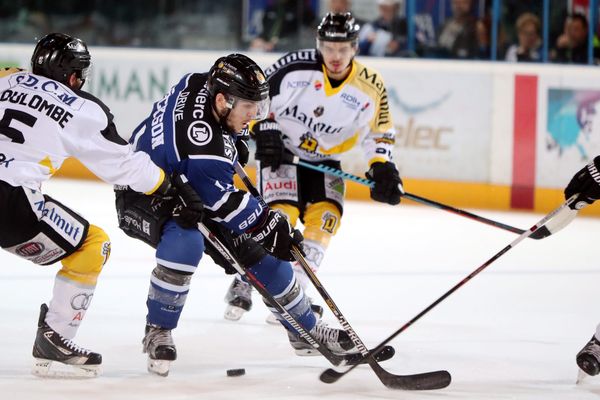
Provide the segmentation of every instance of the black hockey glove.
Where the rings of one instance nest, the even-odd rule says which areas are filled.
[[[570,208],[578,210],[592,203],[600,198],[600,174],[599,170],[600,166],[600,156],[597,157],[574,175],[564,191],[566,200],[575,194],[579,194],[575,200],[570,204]]]
[[[256,142],[257,149],[255,155],[256,160],[261,161],[261,167],[271,167],[272,171],[275,171],[282,163],[284,156],[284,146],[281,129],[278,123],[272,119],[266,119],[255,124],[252,129],[252,132]]]
[[[242,167],[246,166],[249,160],[249,151],[247,135],[245,138],[239,137],[237,139],[235,145],[237,151],[238,157],[238,161]]]
[[[402,192],[399,186],[403,183],[393,162],[376,162],[372,164],[370,170],[365,174],[368,178],[374,181],[374,185],[370,188],[370,195],[373,200],[390,204],[395,205],[400,203]]]
[[[181,174],[173,174],[172,181],[176,191],[175,201],[175,206],[173,210],[173,218],[178,225],[185,229],[190,229],[197,228],[197,224],[202,221],[204,214],[204,209],[202,201],[196,191],[188,182],[186,177]]]
[[[282,260],[293,261],[294,257],[291,253],[291,249],[292,245],[296,245],[301,252],[302,250],[303,235],[297,230],[292,228],[284,215],[276,211],[268,210],[261,223],[257,226],[245,232],[250,235],[253,240],[262,245],[266,251],[275,257]]]

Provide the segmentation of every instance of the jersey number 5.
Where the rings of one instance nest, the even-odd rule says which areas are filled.
[[[3,117],[0,121],[0,134],[4,135],[11,139],[11,141],[16,143],[23,144],[25,140],[22,132],[15,128],[10,126],[13,119],[18,121],[32,128],[37,120],[38,119],[24,112],[18,110],[10,109],[6,109]]]

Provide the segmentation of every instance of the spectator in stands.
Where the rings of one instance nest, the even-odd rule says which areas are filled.
[[[585,16],[581,14],[575,14],[566,18],[564,33],[558,37],[555,48],[553,49],[551,59],[556,62],[563,63],[583,64],[587,63],[588,55],[588,22]]]
[[[264,11],[262,22],[262,31],[258,37],[252,40],[250,44],[250,50],[264,51],[268,52],[273,51],[285,51],[299,48],[300,32],[303,26],[308,27],[312,25],[315,16],[311,8],[309,1],[281,0],[270,0]]]
[[[541,23],[539,18],[531,13],[527,12],[520,15],[516,23],[517,34],[518,40],[518,44],[514,44],[510,46],[505,57],[506,61],[517,62],[537,62],[541,61],[541,56],[540,49],[542,41],[541,38]]]
[[[365,24],[362,28],[359,35],[359,44],[360,54],[374,56],[398,56],[402,51],[406,49],[407,35],[407,25],[406,20],[399,15],[400,7],[400,0],[377,0],[379,15],[377,19],[372,22]]]
[[[465,59],[472,59],[477,57],[479,53],[479,45],[477,37],[476,24],[477,20],[471,11],[472,7],[472,0],[451,0],[452,17],[445,21],[438,36],[438,55],[442,57]]]

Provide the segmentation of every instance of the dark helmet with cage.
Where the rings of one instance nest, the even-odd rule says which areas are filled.
[[[317,29],[317,47],[320,41],[343,42],[352,42],[353,45],[356,45],[358,41],[358,34],[360,29],[360,25],[355,20],[350,12],[344,13],[328,13],[324,16]]]
[[[263,71],[253,60],[246,56],[241,54],[231,54],[227,56],[219,58],[210,69],[207,80],[207,88],[214,104],[215,99],[218,93],[223,94],[226,98],[229,111],[224,117],[225,119],[229,113],[238,103],[255,109],[255,120],[265,119],[268,115],[270,103],[269,96],[269,85]]]
[[[31,60],[32,73],[47,77],[68,85],[69,78],[74,72],[77,78],[81,80],[81,88],[87,77],[89,68],[91,64],[91,57],[86,44],[81,40],[62,33],[51,33],[42,38],[37,44],[34,50]]]

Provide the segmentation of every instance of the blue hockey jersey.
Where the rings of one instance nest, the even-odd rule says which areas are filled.
[[[256,199],[246,192],[236,189],[233,184],[234,164],[237,160],[236,141],[247,135],[247,129],[240,133],[230,132],[220,124],[213,114],[206,85],[208,74],[191,73],[184,76],[169,92],[166,96],[154,104],[151,114],[136,128],[130,140],[136,150],[148,153],[153,161],[169,174],[174,172],[183,173],[200,196],[211,219],[220,223],[237,233],[242,233],[259,222],[265,211]]]

